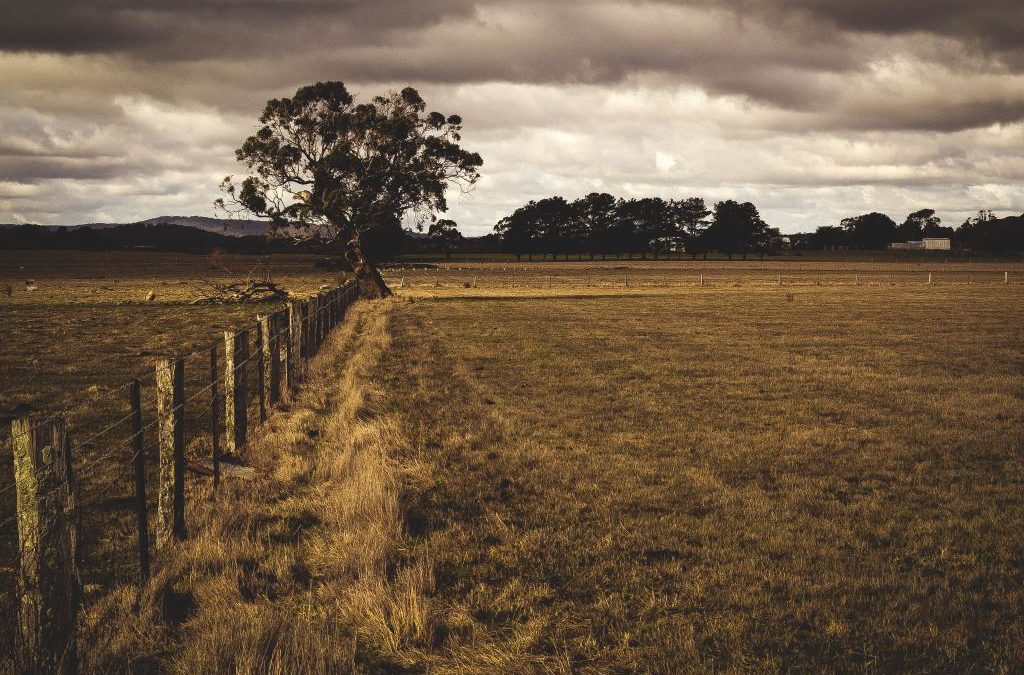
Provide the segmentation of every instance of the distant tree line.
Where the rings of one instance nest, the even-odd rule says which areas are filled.
[[[504,251],[522,258],[570,256],[606,257],[658,257],[662,254],[685,251],[694,257],[715,250],[730,256],[767,253],[777,244],[779,232],[765,223],[752,202],[720,201],[710,210],[702,198],[666,199],[655,197],[632,199],[615,198],[612,194],[595,192],[573,201],[557,196],[531,201],[500,220],[494,228]]]
[[[955,229],[942,224],[934,209],[922,209],[909,214],[900,224],[885,214],[874,212],[844,219],[837,226],[820,226],[815,232],[783,236],[763,221],[752,202],[719,201],[710,210],[699,196],[679,200],[658,198],[618,199],[609,193],[592,193],[573,201],[557,196],[531,201],[500,220],[493,228],[501,250],[526,259],[568,257],[658,257],[664,254],[685,252],[692,257],[706,257],[711,250],[727,256],[765,255],[783,248],[810,250],[883,250],[892,243],[918,241],[924,238],[950,238],[953,247],[989,254],[1011,254],[1024,252],[1024,215],[997,219],[991,211],[982,211]],[[438,221],[436,233],[432,227],[428,240],[436,242],[434,249],[449,253],[463,250],[467,244],[451,221]]]
[[[1024,215],[998,218],[989,210],[979,211],[977,215],[966,220],[957,229],[941,225],[941,221],[933,209],[924,209],[910,213],[900,225],[884,214],[874,212],[844,219],[839,226],[822,226],[810,235],[793,235],[797,242],[797,247],[811,250],[848,249],[870,250],[887,248],[891,243],[917,241],[926,238],[949,238],[954,247],[992,254],[1008,254],[1024,252]]]

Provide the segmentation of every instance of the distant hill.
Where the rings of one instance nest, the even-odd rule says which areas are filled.
[[[268,240],[265,231],[253,234],[241,233],[236,230],[225,233],[221,221],[215,226],[206,221],[219,222],[214,219],[198,219],[187,225],[168,223],[161,218],[141,223],[127,224],[97,224],[70,226],[0,225],[0,250],[149,250],[174,252],[207,253],[217,249],[238,253],[286,252],[315,252],[321,248],[315,243],[297,245],[287,240]]]
[[[63,226],[37,226],[49,231],[76,230],[86,228],[94,230],[105,230],[122,227],[129,225],[175,225],[193,228],[199,230],[237,237],[248,236],[265,236],[269,230],[269,223],[265,221],[234,219],[225,219],[195,216],[160,216],[133,223],[91,223]],[[19,228],[20,224],[0,224],[0,229]]]

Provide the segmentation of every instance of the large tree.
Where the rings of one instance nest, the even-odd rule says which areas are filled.
[[[581,222],[581,228],[586,234],[585,246],[590,250],[591,260],[595,251],[600,252],[603,257],[612,250],[611,232],[617,220],[616,199],[611,194],[593,192],[573,202],[572,206],[574,211]]]
[[[739,203],[733,200],[725,200],[717,203],[714,208],[713,222],[707,231],[706,236],[712,247],[727,254],[731,260],[733,253],[741,253],[745,259],[749,252],[762,250],[767,246],[766,241],[773,232],[761,218],[756,207],[750,202]]]
[[[698,253],[707,251],[703,241],[703,236],[710,224],[707,218],[712,214],[707,208],[703,198],[694,197],[683,200],[679,200],[672,203],[677,236],[681,237],[687,251],[694,257]]]
[[[428,240],[432,246],[446,254],[446,258],[451,258],[452,253],[460,247],[464,241],[464,238],[457,228],[455,221],[448,219],[440,219],[430,225],[428,231]]]
[[[896,239],[904,242],[919,241],[925,236],[929,236],[940,227],[941,220],[932,209],[922,209],[908,215],[904,222],[897,227],[895,233]]]
[[[273,232],[338,244],[365,294],[373,296],[390,294],[364,244],[364,238],[375,230],[399,232],[402,219],[434,220],[436,212],[447,211],[446,191],[452,187],[470,188],[478,179],[481,157],[460,147],[462,122],[459,116],[426,111],[426,104],[414,88],[407,88],[357,104],[342,82],[324,82],[300,88],[293,97],[269,100],[259,120],[262,126],[244,142],[235,155],[252,173],[237,184],[229,175],[221,185],[227,196],[217,201],[219,206],[233,212],[246,212],[269,219]]]
[[[852,245],[860,249],[885,249],[895,239],[897,226],[895,222],[886,215],[875,212],[854,217],[843,219],[840,224],[849,234]]]

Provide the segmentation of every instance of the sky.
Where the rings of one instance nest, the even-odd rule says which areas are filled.
[[[340,80],[361,99],[410,85],[418,89],[431,109],[464,117],[464,146],[483,155],[482,179],[469,195],[452,194],[448,214],[469,236],[488,233],[496,221],[530,199],[604,191],[623,197],[734,199],[754,202],[767,222],[785,232],[805,231],[862,213],[881,210],[900,222],[911,211],[931,207],[951,226],[983,208],[1003,215],[1024,213],[1024,4],[1018,0],[681,0],[651,1],[317,0],[0,0],[0,221],[51,224],[134,221],[161,215],[211,215],[221,178],[242,173],[233,152],[253,129],[264,102],[320,80]]]

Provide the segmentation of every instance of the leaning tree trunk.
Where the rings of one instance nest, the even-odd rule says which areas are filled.
[[[346,244],[345,257],[352,268],[356,281],[360,288],[362,298],[381,298],[391,296],[392,292],[386,284],[375,266],[363,253],[358,233],[353,233]]]

